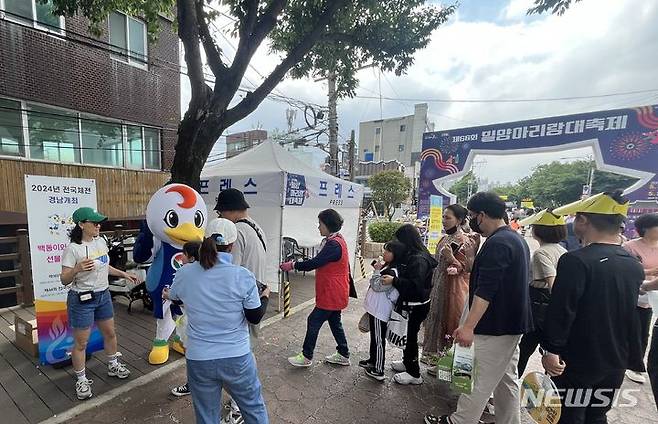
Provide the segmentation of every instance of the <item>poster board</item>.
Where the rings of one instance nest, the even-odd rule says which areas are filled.
[[[25,175],[25,185],[31,261],[35,301],[35,309],[39,347],[39,359],[42,364],[53,364],[68,360],[73,343],[72,331],[68,324],[66,301],[69,289],[60,282],[62,253],[69,243],[68,233],[73,226],[72,213],[80,207],[97,207],[96,185],[95,180],[44,176]],[[103,339],[98,329],[94,325],[88,344],[87,352],[93,352],[103,348]]]
[[[441,239],[442,225],[443,201],[442,196],[432,195],[430,197],[430,206],[428,230],[427,247],[431,254],[435,253],[437,245]]]

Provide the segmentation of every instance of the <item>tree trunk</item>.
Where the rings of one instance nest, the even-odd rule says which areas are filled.
[[[175,150],[175,155],[171,169],[171,182],[186,184],[198,191],[200,190],[200,175],[203,167],[214,145],[225,129],[224,120],[216,117],[208,116],[209,111],[205,110],[196,115],[201,115],[198,119],[188,112],[179,125],[178,138]]]

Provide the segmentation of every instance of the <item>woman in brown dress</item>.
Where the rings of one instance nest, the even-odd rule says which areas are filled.
[[[430,297],[430,311],[425,324],[422,361],[429,365],[435,365],[436,356],[450,343],[445,336],[450,336],[457,327],[468,295],[469,285],[469,273],[480,242],[479,234],[467,234],[463,232],[461,227],[466,223],[467,211],[462,205],[454,204],[446,207],[443,214],[443,224],[446,234],[437,245],[434,258],[440,263],[434,270],[432,291]]]

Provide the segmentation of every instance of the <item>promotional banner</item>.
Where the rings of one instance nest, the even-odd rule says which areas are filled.
[[[565,150],[571,148],[592,147],[598,169],[634,177],[639,180],[625,191],[631,201],[647,200],[656,203],[658,194],[658,105],[633,108],[604,111],[450,130],[425,133],[423,137],[422,161],[419,188],[418,215],[421,219],[429,214],[431,195],[442,195],[445,202],[454,201],[454,196],[443,187],[443,182],[453,181],[466,174],[471,168],[474,159],[477,154],[500,155],[519,153],[533,153]]]
[[[434,254],[436,250],[436,247],[441,238],[442,226],[443,200],[441,196],[431,195],[430,198],[430,206],[428,230],[427,246],[430,253]]]
[[[43,176],[25,175],[26,199],[35,305],[39,343],[39,356],[41,364],[52,364],[69,359],[73,340],[72,331],[68,326],[66,300],[69,289],[60,282],[62,253],[70,241],[68,235],[73,226],[72,213],[80,207],[97,208],[96,185],[94,180]],[[93,352],[104,348],[101,333],[94,327],[88,343],[87,352]]]

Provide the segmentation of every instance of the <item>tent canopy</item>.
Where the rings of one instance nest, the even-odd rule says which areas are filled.
[[[281,237],[292,237],[302,247],[315,247],[322,241],[317,226],[317,216],[320,211],[329,208],[335,209],[342,215],[344,222],[341,232],[345,238],[350,252],[350,259],[353,264],[359,221],[359,214],[363,193],[363,186],[337,178],[309,166],[274,142],[268,141],[244,153],[215,165],[205,167],[201,176],[201,193],[210,210],[209,216],[214,216],[213,210],[218,192],[230,188],[235,188],[241,190],[250,206],[249,214],[263,229],[267,236],[268,256],[267,283],[274,287],[278,280],[278,264],[281,260]]]

